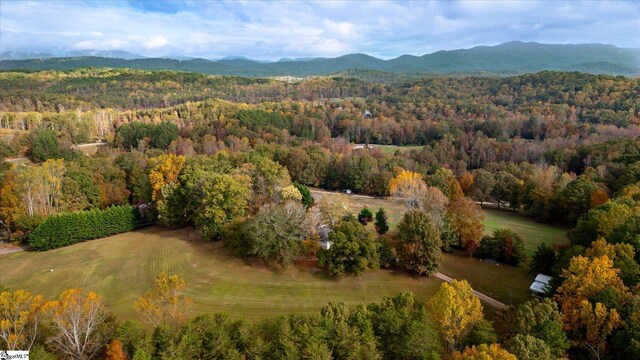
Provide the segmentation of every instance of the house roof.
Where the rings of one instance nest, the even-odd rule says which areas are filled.
[[[538,274],[535,279],[534,281],[549,285],[550,282],[552,278],[549,276],[542,274]]]
[[[542,274],[538,274],[533,282],[530,287],[530,291],[538,293],[546,293],[546,291],[549,285],[552,278],[549,276]]]
[[[546,293],[546,291],[547,285],[540,282],[533,282],[530,287],[530,291],[538,293]]]

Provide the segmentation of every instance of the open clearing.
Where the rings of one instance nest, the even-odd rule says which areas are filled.
[[[482,209],[484,214],[485,233],[490,234],[495,230],[501,228],[506,228],[514,231],[520,235],[525,242],[525,248],[529,257],[534,253],[538,245],[544,242],[549,245],[558,244],[568,244],[569,241],[566,235],[568,229],[564,228],[536,222],[522,214],[508,210],[486,209]],[[391,231],[394,231],[398,223],[402,219],[405,209],[403,205],[389,198],[378,198],[367,196],[348,194],[344,194],[349,202],[348,205],[348,210],[356,215],[364,207],[368,207],[374,214],[380,207],[384,208],[388,216],[388,220]],[[336,196],[337,192],[331,192],[313,188],[311,191],[315,197],[328,196]]]
[[[552,245],[556,244],[560,245],[569,243],[567,236],[568,229],[560,227],[536,222],[522,214],[507,210],[487,209],[483,209],[484,215],[485,233],[490,234],[496,229],[505,228],[512,230],[519,234],[525,242],[525,248],[528,256],[531,257],[539,245],[544,242],[548,245]]]
[[[139,318],[132,305],[137,298],[151,286],[154,276],[161,271],[180,274],[191,286],[187,293],[193,300],[192,315],[208,312],[227,312],[233,316],[254,319],[289,313],[313,313],[330,301],[358,304],[378,301],[385,296],[392,296],[402,291],[413,291],[419,300],[424,301],[433,294],[441,282],[434,278],[413,277],[391,271],[374,271],[357,278],[348,276],[338,280],[328,278],[321,272],[291,269],[283,273],[233,257],[219,243],[211,243],[187,238],[187,229],[169,230],[154,227],[95,240],[41,253],[23,252],[0,256],[0,284],[12,290],[20,288],[44,295],[49,298],[68,288],[78,287],[100,293],[118,318]]]
[[[492,265],[475,258],[470,257],[462,251],[456,251],[450,254],[444,253],[440,272],[455,279],[467,279],[474,289],[506,304],[517,304],[530,299],[529,287],[535,276],[528,272],[528,265],[523,264],[517,267],[505,265]],[[489,234],[499,228],[508,228],[520,234],[525,242],[526,254],[531,257],[540,243],[544,242],[548,244],[568,244],[569,240],[566,236],[567,229],[537,222],[521,214],[507,210],[483,209],[484,214],[485,233]],[[404,206],[389,198],[376,198],[360,195],[345,195],[348,200],[348,210],[356,215],[362,207],[367,207],[374,213],[382,206],[387,213],[392,234],[405,211]],[[336,196],[336,193],[316,189],[312,189],[313,196]]]
[[[387,145],[369,144],[368,146],[371,148],[376,148],[380,149],[382,153],[393,155],[397,151],[403,152],[407,152],[413,150],[420,151],[425,146],[421,145],[404,145],[400,146],[394,145]],[[361,146],[366,144],[355,144]]]
[[[101,293],[118,318],[138,318],[132,304],[143,292],[149,289],[156,274],[162,271],[180,274],[191,286],[187,293],[193,300],[192,310],[194,315],[206,312],[227,312],[237,317],[256,319],[287,313],[314,313],[331,300],[353,304],[370,303],[403,291],[413,291],[419,300],[424,301],[434,293],[441,281],[434,278],[414,277],[398,272],[384,270],[366,273],[357,279],[349,276],[337,280],[326,277],[321,271],[292,269],[280,273],[258,264],[234,257],[223,248],[221,243],[204,242],[188,236],[186,229],[170,230],[154,227],[86,242],[42,253],[22,252],[1,255],[0,260],[0,285],[12,289],[22,288],[52,298],[65,289],[76,287]],[[442,273],[456,279],[467,279],[475,289],[506,304],[517,304],[529,299],[528,288],[533,278],[525,266],[492,265],[471,257],[460,251],[443,255]],[[486,231],[490,232],[499,227],[512,228],[525,239],[528,251],[533,251],[539,242],[566,243],[565,229],[540,224],[520,215],[506,211],[485,210]],[[404,211],[404,206],[387,199],[349,195],[349,210],[357,214],[363,205],[374,211],[382,206],[387,210],[393,231]],[[336,194],[314,191],[315,195],[321,194],[331,196]]]

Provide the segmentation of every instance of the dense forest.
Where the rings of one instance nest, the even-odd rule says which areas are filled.
[[[179,308],[183,303],[181,278],[160,274],[152,291],[137,301],[135,307],[150,318],[153,332],[129,320],[115,325],[97,295],[70,290],[49,302],[14,288],[2,293],[0,307],[25,306],[33,313],[23,324],[34,325],[41,311],[49,318],[49,330],[64,331],[64,316],[79,304],[96,309],[91,315],[101,319],[100,330],[88,333],[91,344],[80,351],[63,338],[50,335],[17,338],[44,356],[90,358],[102,351],[109,358],[250,358],[388,358],[517,359],[591,358],[637,359],[640,352],[640,79],[549,71],[504,78],[460,77],[406,79],[384,84],[339,77],[321,77],[298,81],[212,76],[164,71],[85,69],[66,72],[0,73],[0,151],[2,158],[29,157],[29,166],[3,162],[0,169],[0,222],[3,239],[31,244],[33,250],[43,251],[128,230],[153,222],[166,227],[194,226],[205,240],[220,241],[237,256],[261,260],[278,270],[289,267],[298,255],[314,256],[329,276],[357,275],[383,267],[431,277],[440,266],[442,252],[457,249],[513,267],[525,262],[532,272],[552,275],[554,284],[543,301],[534,300],[484,319],[482,308],[466,281],[445,284],[424,307],[405,293],[378,303],[353,308],[331,303],[314,316],[289,316],[254,324],[213,313],[186,320]],[[484,237],[480,207],[487,202],[527,214],[537,220],[570,226],[570,246],[539,246],[532,259],[526,259],[520,235],[506,228]],[[344,205],[324,198],[315,205],[308,187],[398,198],[407,209],[395,232],[389,235],[384,210],[347,214]],[[106,142],[94,155],[86,156],[76,144]],[[319,249],[320,227],[328,227],[330,248]],[[389,152],[368,144],[399,146]]]

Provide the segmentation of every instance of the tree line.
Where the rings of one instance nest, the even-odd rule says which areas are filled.
[[[31,356],[44,359],[56,358],[121,360],[126,359],[176,358],[180,359],[207,358],[241,359],[246,358],[287,359],[311,358],[316,359],[389,359],[406,358],[439,359],[443,357],[454,359],[552,359],[564,355],[569,344],[560,329],[561,315],[555,303],[549,300],[528,302],[503,314],[514,319],[514,326],[505,333],[483,317],[483,307],[466,280],[442,284],[437,292],[425,303],[418,301],[412,293],[404,292],[376,303],[353,306],[331,302],[312,315],[286,315],[256,322],[232,319],[225,313],[203,314],[192,317],[190,310],[190,299],[184,294],[189,285],[180,276],[161,273],[156,276],[152,288],[137,299],[133,305],[143,322],[130,319],[117,322],[99,294],[73,289],[63,291],[57,298],[50,300],[23,290],[3,291],[0,295],[0,312],[3,316],[0,339],[5,349],[28,349]]]

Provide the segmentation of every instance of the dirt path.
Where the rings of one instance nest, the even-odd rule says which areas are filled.
[[[493,307],[499,309],[507,309],[508,307],[507,305],[486,295],[475,290],[473,290],[474,295],[475,295],[481,300]],[[439,272],[434,275],[437,278],[446,282],[450,282],[454,280],[450,277]]]
[[[14,253],[22,251],[24,251],[28,248],[24,247],[15,245],[7,244],[0,244],[0,256],[3,255]]]

